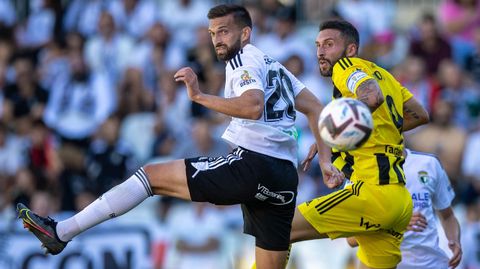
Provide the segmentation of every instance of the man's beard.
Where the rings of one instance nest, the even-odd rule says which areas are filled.
[[[241,41],[239,40],[235,43],[230,47],[229,47],[226,45],[219,45],[226,48],[226,53],[222,55],[219,55],[216,51],[217,58],[218,60],[223,61],[228,61],[234,57],[240,51],[241,47]]]
[[[333,68],[337,61],[342,58],[347,57],[346,52],[346,47],[345,49],[339,58],[338,58],[333,62],[325,58],[322,58],[322,60],[327,61],[330,65],[329,69],[325,71],[325,72],[321,70],[320,65],[319,66],[319,71],[322,76],[327,77],[331,77],[333,73]]]

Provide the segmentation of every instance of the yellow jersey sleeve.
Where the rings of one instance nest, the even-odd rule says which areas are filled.
[[[372,78],[368,73],[368,66],[364,65],[366,64],[358,58],[346,58],[346,57],[338,60],[334,67],[333,66],[332,80],[335,87],[338,88],[344,97],[349,97],[356,96],[356,91],[359,85],[365,81]]]

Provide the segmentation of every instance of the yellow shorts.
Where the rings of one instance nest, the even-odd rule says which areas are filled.
[[[345,188],[325,196],[317,198],[299,205],[298,209],[308,222],[320,233],[328,235],[331,239],[354,236],[359,244],[357,255],[361,262],[370,267],[377,268],[388,268],[396,266],[401,260],[400,245],[412,214],[412,202],[410,194],[403,184],[394,184],[380,185],[368,184],[362,181],[351,184],[347,184]]]

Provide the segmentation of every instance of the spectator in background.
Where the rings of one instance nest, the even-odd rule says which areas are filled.
[[[30,203],[31,207],[36,209],[38,213],[42,216],[51,216],[55,215],[58,210],[59,210],[58,205],[59,204],[54,195],[46,191],[37,191],[32,194],[32,195]]]
[[[214,207],[206,203],[194,203],[190,204],[184,204],[172,210],[171,231],[174,241],[174,257],[172,261],[173,268],[180,269],[202,268],[206,269],[227,268],[226,260],[222,258],[222,246],[225,230],[225,226],[219,211]]]
[[[211,0],[171,0],[169,1],[162,1],[162,5],[158,10],[159,12],[158,17],[161,22],[165,24],[170,32],[175,32],[172,42],[177,46],[178,46],[185,51],[195,45],[195,43],[191,41],[193,36],[195,36],[195,32],[198,27],[202,25],[207,25],[208,21],[205,19],[204,14],[208,13],[209,8],[213,5]]]
[[[408,42],[404,36],[400,33],[396,33],[392,30],[387,29],[377,33],[373,35],[371,43],[366,46],[362,53],[363,57],[370,59],[380,66],[388,70],[390,70],[395,66],[401,63],[401,62],[405,57],[408,51]]]
[[[334,9],[340,17],[352,23],[358,30],[361,37],[360,40],[360,47],[363,48],[372,42],[372,38],[376,35],[392,29],[395,13],[395,1],[356,0],[339,0],[335,5]]]
[[[25,149],[25,145],[24,141],[15,134],[10,131],[4,123],[0,123],[0,176],[15,176],[18,171],[22,168],[26,166],[26,159],[23,153]]]
[[[432,153],[438,156],[446,171],[456,192],[460,193],[460,189],[463,183],[461,168],[462,156],[466,138],[466,134],[465,130],[455,125],[451,118],[453,118],[454,106],[449,102],[440,98],[434,105],[431,123],[419,129],[412,133],[406,135],[406,140],[407,146],[413,150]]]
[[[55,80],[62,75],[68,70],[68,60],[66,56],[65,44],[64,40],[55,39],[47,43],[40,51],[38,55],[38,64],[37,69],[39,78],[38,78],[40,85],[48,91],[50,90]]]
[[[3,0],[1,1],[0,2],[0,25],[6,26],[9,27],[13,27],[16,22],[16,14],[12,0]]]
[[[160,102],[159,107],[161,110],[161,114],[164,118],[167,128],[169,128],[179,141],[185,141],[184,137],[186,134],[186,130],[189,130],[191,115],[191,111],[192,103],[189,99],[185,87],[171,79],[176,72],[172,71],[161,73],[160,78]]]
[[[171,216],[171,210],[175,205],[178,201],[178,200],[167,196],[163,196],[159,198],[155,208],[156,218],[157,221],[151,226],[153,235],[152,252],[152,257],[153,269],[166,269],[167,267],[169,253],[171,252],[174,246],[172,235],[172,230],[173,228],[170,222]]]
[[[54,37],[56,20],[59,19],[60,9],[60,5],[58,1],[52,0],[43,0],[37,1],[38,5],[30,4],[30,13],[24,25],[20,25],[16,30],[16,37],[17,43],[20,47],[37,51]]]
[[[72,0],[70,4],[67,6],[66,13],[64,17],[64,30],[67,32],[77,32],[86,37],[90,37],[97,33],[97,27],[101,12],[107,8],[104,0]]]
[[[18,202],[24,202],[29,204],[35,192],[41,187],[37,179],[30,169],[22,168],[18,170],[13,179],[13,187],[9,190],[12,194],[12,201],[14,204]]]
[[[444,31],[450,39],[451,44],[453,48],[453,57],[456,63],[463,67],[465,64],[465,59],[468,54],[472,52],[473,48],[473,30],[480,25],[480,1],[476,0],[443,0],[439,8],[439,19],[442,25]]]
[[[423,13],[417,25],[418,31],[418,36],[414,36],[410,43],[409,54],[420,58],[426,63],[426,72],[428,76],[436,75],[439,64],[445,59],[450,59],[452,56],[452,49],[449,42],[440,34],[435,18],[431,13]]]
[[[474,50],[471,54],[467,56],[466,66],[465,70],[470,73],[470,74],[479,86],[480,84],[480,26],[477,26],[474,33]]]
[[[156,105],[156,100],[155,95],[152,89],[147,88],[144,82],[143,75],[142,71],[137,68],[127,68],[124,75],[121,80],[118,90],[118,110],[117,112],[121,119],[125,117],[130,114],[144,112],[151,112],[155,111]]]
[[[432,110],[434,104],[438,98],[440,93],[440,85],[427,73],[425,61],[421,58],[416,56],[411,56],[407,57],[401,65],[402,71],[401,77],[399,77],[400,82],[408,89],[412,92],[412,93],[427,110],[431,115],[433,108]]]
[[[273,26],[273,32],[257,37],[257,46],[260,50],[264,51],[280,62],[284,62],[289,57],[296,54],[302,58],[306,70],[312,70],[315,65],[315,56],[312,51],[297,30],[296,19],[296,10],[292,7],[283,7],[278,9],[275,15],[275,22]]]
[[[115,22],[119,29],[126,34],[138,40],[144,37],[144,36],[154,23],[156,19],[156,10],[158,10],[158,5],[156,1],[148,0],[118,0],[116,1],[110,1],[109,10],[115,19]]]
[[[6,123],[11,122],[13,115],[13,109],[12,104],[5,99],[5,88],[7,84],[6,78],[7,68],[7,64],[5,63],[0,62],[0,122]]]
[[[468,131],[475,127],[476,122],[480,117],[480,86],[473,83],[466,75],[457,64],[447,59],[446,61],[442,62],[439,68],[438,78],[441,86],[441,98],[446,100],[453,105],[453,123],[462,128]]]
[[[13,64],[15,75],[14,82],[5,87],[5,97],[7,101],[13,109],[13,113],[14,119],[18,121],[22,118],[37,119],[41,119],[44,112],[45,106],[48,100],[49,93],[39,85],[37,81],[34,64],[32,58],[27,54],[18,54],[14,57]]]
[[[182,156],[186,156],[188,158],[195,156],[209,156],[209,157],[225,155],[229,152],[230,148],[224,141],[216,137],[214,137],[212,133],[214,129],[212,121],[206,117],[197,117],[192,120],[191,126],[191,135],[192,139],[187,142],[183,147],[184,152],[180,152],[176,151],[175,157],[177,158]]]
[[[35,175],[40,179],[46,182],[46,185],[53,187],[58,187],[58,177],[63,169],[63,165],[58,153],[55,143],[53,134],[41,120],[35,120],[32,124],[29,134],[29,144],[27,150],[28,166]]]
[[[480,143],[480,121],[477,124],[477,129],[473,132],[468,134],[465,144],[464,150],[462,158],[462,172],[468,182],[465,185],[465,200],[470,201],[480,196]]]
[[[152,155],[150,156],[157,157],[161,157],[170,158],[174,151],[179,149],[175,143],[179,142],[168,127],[166,125],[165,120],[160,110],[159,112],[157,112],[155,125],[154,130],[154,141],[152,147]]]
[[[463,261],[463,268],[470,269],[480,269],[480,258],[478,254],[480,253],[480,199],[477,195],[474,200],[467,204],[467,208],[466,221],[464,224],[462,242],[465,251]]]
[[[85,45],[85,60],[92,73],[107,73],[114,86],[118,83],[125,70],[134,48],[134,40],[128,36],[117,30],[113,16],[108,11],[103,11],[100,16],[98,24],[98,34],[88,39]]]
[[[46,124],[60,135],[62,139],[76,142],[78,146],[84,146],[88,145],[88,141],[84,143],[95,131],[107,118],[116,108],[116,94],[108,77],[101,73],[94,73],[89,70],[84,61],[81,54],[73,53],[69,55],[70,73],[56,80],[52,88],[51,97],[44,112],[44,120]]]
[[[185,64],[185,51],[179,46],[174,45],[167,27],[157,20],[148,31],[145,38],[136,45],[129,60],[129,67],[141,70],[145,85],[145,87],[154,92],[156,101],[158,102],[159,93],[159,89],[158,85],[161,74],[167,70],[174,70]]]
[[[131,173],[137,167],[128,145],[123,140],[119,139],[120,118],[115,116],[111,116],[100,126],[87,152],[86,157],[85,169],[87,170],[88,185],[87,189],[93,192],[94,196],[99,196],[114,186],[120,183],[120,179]]]

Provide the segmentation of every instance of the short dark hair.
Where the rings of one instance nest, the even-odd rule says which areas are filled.
[[[358,48],[359,46],[359,34],[357,30],[352,24],[347,21],[343,20],[331,20],[323,22],[320,26],[318,31],[320,31],[328,29],[332,29],[340,31],[342,36],[344,37],[347,42],[347,44],[353,43],[357,45]]]
[[[237,25],[243,28],[247,26],[252,28],[252,21],[251,17],[249,13],[245,7],[233,4],[222,4],[214,7],[210,9],[207,15],[208,19],[212,19],[222,17],[233,14],[234,20]]]

